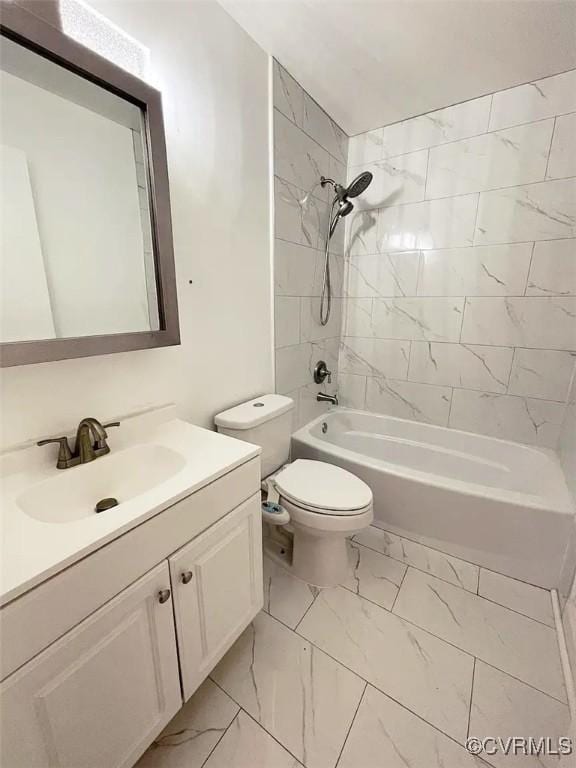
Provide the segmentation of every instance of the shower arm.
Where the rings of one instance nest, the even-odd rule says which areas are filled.
[[[346,189],[340,184],[334,180],[327,177],[321,176],[320,184],[323,188],[329,184],[333,187],[336,196],[338,200],[343,200],[346,194]]]

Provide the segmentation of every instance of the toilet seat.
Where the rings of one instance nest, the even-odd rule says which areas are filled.
[[[280,471],[275,478],[275,484],[281,496],[299,508],[314,513],[331,517],[340,516],[346,517],[360,515],[372,507],[372,492],[368,485],[355,475],[340,467],[326,462],[302,459],[298,459]]]

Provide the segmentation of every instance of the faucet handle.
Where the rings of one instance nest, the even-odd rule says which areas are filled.
[[[327,367],[325,361],[321,360],[317,362],[317,363],[313,371],[313,377],[314,381],[318,384],[323,383],[326,378],[330,384],[331,382],[332,373]]]
[[[108,448],[106,444],[106,439],[97,439],[95,442],[95,449],[101,449]],[[102,425],[104,431],[111,427],[116,427],[120,426],[120,421],[116,421],[108,423]],[[108,452],[109,448],[108,450],[105,452]]]
[[[53,443],[59,443],[59,448],[57,466],[58,469],[63,469],[68,467],[71,459],[72,459],[72,453],[70,449],[67,437],[63,436],[64,437],[45,439],[38,442],[37,445],[42,446]]]

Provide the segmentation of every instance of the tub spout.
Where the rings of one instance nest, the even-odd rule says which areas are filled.
[[[319,392],[317,395],[317,402],[327,402],[333,405],[338,406],[338,398],[336,395],[332,395],[325,393]]]

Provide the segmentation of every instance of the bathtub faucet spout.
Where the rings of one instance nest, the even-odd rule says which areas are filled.
[[[319,392],[317,395],[317,402],[327,402],[333,405],[338,406],[338,398],[336,395],[332,395],[325,393]]]

